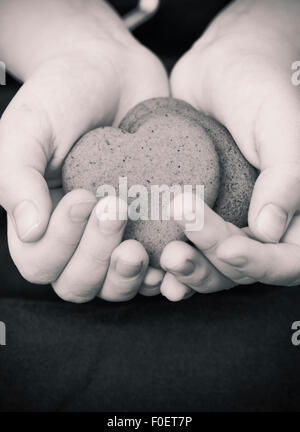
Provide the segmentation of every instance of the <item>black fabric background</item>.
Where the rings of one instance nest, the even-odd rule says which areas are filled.
[[[153,298],[137,297],[134,301],[124,304],[111,304],[99,300],[83,305],[65,304],[53,294],[50,286],[34,286],[24,281],[10,259],[6,242],[6,220],[3,210],[0,215],[0,321],[5,321],[7,328],[7,346],[0,348],[0,411],[52,411],[159,410],[234,411],[298,410],[300,405],[300,348],[291,344],[291,323],[300,319],[300,287],[289,288],[255,285],[207,296],[196,296],[184,302],[173,304],[161,297]],[[159,15],[135,33],[141,40],[161,55],[168,67],[188,48],[218,9],[227,2],[217,1],[196,7],[197,1],[164,1]],[[0,114],[19,86],[10,79],[7,86],[0,88]],[[113,1],[122,13],[129,9],[134,1]]]

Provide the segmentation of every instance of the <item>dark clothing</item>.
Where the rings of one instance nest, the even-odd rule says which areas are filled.
[[[162,297],[146,298],[140,296],[128,303],[110,304],[98,299],[86,305],[76,305],[64,302],[56,297],[50,286],[34,286],[24,281],[13,264],[7,248],[5,215],[2,210],[0,218],[0,320],[7,324],[7,347],[0,346],[0,410],[68,410],[192,410],[197,411],[218,410],[257,411],[272,410],[298,410],[300,402],[300,348],[291,344],[292,323],[300,319],[300,288],[269,287],[258,284],[211,295],[198,295],[174,305]],[[160,12],[150,21],[134,33],[138,38],[162,57],[169,69],[179,57],[198,37],[213,16],[228,2],[219,0],[206,2],[187,0],[163,0]],[[0,114],[19,87],[11,78],[6,87],[0,87]],[[136,1],[114,0],[113,5],[122,4],[121,13],[129,9]]]

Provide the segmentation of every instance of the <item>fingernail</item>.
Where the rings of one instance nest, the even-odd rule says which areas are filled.
[[[180,275],[187,276],[193,273],[195,269],[195,265],[193,261],[188,259],[182,263],[178,265],[168,269],[168,271],[179,276]]]
[[[126,220],[102,220],[104,221],[99,221],[99,228],[102,233],[109,234],[117,233],[125,226],[126,222]]]
[[[241,266],[246,265],[248,261],[246,257],[240,256],[228,256],[224,257],[220,257],[220,259],[228,264],[235,266]]]
[[[269,241],[274,243],[279,241],[285,231],[288,218],[288,214],[280,207],[274,204],[268,204],[263,207],[258,216],[256,220],[256,226],[258,231]]]
[[[79,202],[71,206],[69,214],[70,218],[73,222],[82,222],[86,220],[89,216],[92,210],[96,203],[96,201],[90,200],[88,201]]]
[[[161,286],[160,285],[164,277],[164,273],[165,274],[161,269],[154,268],[151,268],[151,271],[148,271],[146,274],[144,281],[144,285],[151,287]]]
[[[116,233],[120,231],[125,225],[127,221],[127,214],[128,210],[126,202],[113,196],[109,196],[99,201],[96,208],[96,214],[98,218],[99,222],[99,226],[100,230],[104,233]]]
[[[143,262],[137,263],[133,263],[124,260],[120,258],[117,260],[116,267],[116,272],[122,276],[128,277],[132,277],[137,276],[142,269],[143,265]]]
[[[18,234],[21,240],[26,241],[30,235],[30,234],[40,223],[38,211],[34,203],[28,200],[25,200],[20,203],[16,207],[13,212],[13,216],[16,226]]]

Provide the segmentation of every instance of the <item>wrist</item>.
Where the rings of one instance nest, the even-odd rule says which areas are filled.
[[[300,26],[300,3],[288,0],[283,6],[284,0],[237,0],[227,8],[213,21],[204,34],[192,47],[192,51],[197,57],[209,51],[212,58],[209,68],[219,63],[238,62],[248,57],[248,63],[258,60],[263,63],[268,63],[270,67],[275,67],[289,72],[291,64],[298,59],[300,51],[300,39],[298,29],[296,32],[295,19]],[[295,9],[299,10],[294,18]]]
[[[265,50],[269,45],[272,51],[273,46],[287,45],[285,47],[293,47],[294,50],[300,50],[300,36],[299,32],[300,20],[300,3],[293,0],[236,0],[216,17],[212,22],[200,40],[207,43],[225,39],[231,40],[237,47],[242,47],[245,43],[247,48],[251,46],[257,51],[260,46]]]
[[[104,51],[105,47],[121,45],[126,47],[136,42],[127,29],[118,15],[103,0],[92,0],[72,2],[65,0],[29,0],[25,2],[18,0],[4,0],[0,5],[0,57],[6,64],[8,70],[18,78],[24,81],[29,76],[42,64],[53,58],[75,53]]]

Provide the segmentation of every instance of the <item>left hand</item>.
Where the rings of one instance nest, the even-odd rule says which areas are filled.
[[[8,216],[8,242],[10,254],[16,266],[24,278],[32,283],[43,284],[51,283],[56,294],[64,300],[79,303],[87,302],[97,296],[108,301],[123,301],[132,299],[141,288],[143,295],[153,295],[158,293],[163,271],[148,267],[149,258],[143,246],[134,239],[121,242],[125,224],[118,220],[106,221],[98,217],[103,202],[96,205],[96,200],[91,192],[81,189],[73,190],[64,196],[61,187],[61,167],[73,144],[86,132],[98,126],[118,124],[127,111],[138,103],[151,97],[168,96],[169,86],[166,72],[157,57],[133,38],[115,12],[103,1],[87,1],[51,0],[38,1],[34,0],[2,0],[0,4],[0,54],[12,74],[24,83],[3,114],[0,123],[0,204],[6,209]]]

